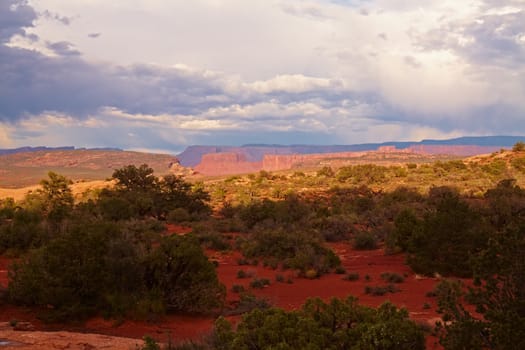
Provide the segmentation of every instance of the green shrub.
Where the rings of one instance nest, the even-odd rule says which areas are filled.
[[[520,152],[525,151],[525,143],[522,141],[520,141],[515,144],[514,145],[512,149],[513,152]]]
[[[271,305],[267,299],[257,297],[249,292],[245,292],[240,294],[240,299],[238,303],[235,308],[235,309],[224,312],[225,315],[235,315],[244,314],[252,310],[257,309],[262,310],[267,309],[271,307]]]
[[[148,336],[143,336],[144,344],[140,349],[141,350],[161,350],[160,346],[157,343],[152,337]],[[138,345],[137,348],[138,350]]]
[[[10,300],[18,304],[41,307],[47,311],[41,316],[50,321],[65,321],[71,319],[81,319],[103,310],[105,316],[120,316],[131,312],[149,319],[151,314],[169,311],[205,312],[221,306],[225,294],[224,287],[219,283],[214,266],[204,254],[197,241],[187,236],[174,236],[163,238],[158,246],[147,251],[141,249],[125,237],[115,223],[98,222],[93,224],[78,224],[70,226],[61,236],[52,240],[46,245],[30,253],[27,257],[16,264],[10,272],[9,295]]]
[[[369,294],[373,296],[382,296],[388,293],[395,293],[400,291],[399,287],[398,289],[394,284],[388,284],[390,285],[382,286],[365,286],[365,294]]]
[[[212,338],[216,347],[222,349],[344,349],[421,350],[425,349],[425,340],[423,332],[417,324],[409,319],[407,310],[399,309],[389,303],[385,303],[376,309],[369,308],[359,305],[356,299],[350,297],[344,300],[334,298],[326,303],[318,298],[307,300],[301,310],[288,312],[281,309],[271,308],[263,310],[255,309],[244,315],[235,330],[225,319],[219,319],[213,332]]]
[[[237,273],[237,277],[238,279],[242,279],[250,277],[249,275],[246,271],[242,270],[238,270]]]
[[[525,157],[521,157],[519,158],[515,158],[511,160],[511,165],[517,170],[525,173]]]
[[[245,258],[240,258],[237,260],[237,264],[240,266],[249,265],[249,261]]]
[[[253,233],[251,239],[244,242],[241,248],[244,255],[248,257],[263,257],[267,260],[278,261],[282,263],[283,268],[292,268],[300,270],[304,274],[307,270],[314,269],[320,274],[328,273],[332,269],[340,265],[340,259],[328,248],[324,247],[314,232],[298,229],[288,230],[282,229],[262,229]]]
[[[234,284],[231,289],[232,292],[235,293],[241,293],[245,291],[245,289],[243,285],[240,285]]]
[[[372,250],[377,249],[378,245],[377,246],[377,241],[373,234],[366,232],[360,232],[354,237],[353,246],[354,249],[359,250]]]
[[[381,278],[386,282],[393,283],[400,283],[404,282],[405,278],[401,275],[397,273],[387,272],[385,272],[381,274]]]
[[[349,273],[346,275],[345,275],[343,279],[347,281],[355,281],[359,280],[359,273],[355,272],[356,273]]]
[[[259,279],[255,278],[250,283],[250,287],[253,288],[257,289],[261,289],[269,285],[270,285],[270,280],[263,278]]]
[[[177,223],[187,222],[191,220],[191,216],[188,211],[184,208],[175,208],[168,213],[167,220],[168,222]]]
[[[338,266],[337,268],[336,266],[335,273],[338,274],[344,274],[346,273],[346,269],[344,267],[340,266]]]
[[[327,166],[324,166],[324,167],[318,170],[316,174],[317,177],[323,177],[321,176],[328,177],[333,177],[335,174],[331,167]]]

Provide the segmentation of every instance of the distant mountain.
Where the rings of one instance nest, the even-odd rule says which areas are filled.
[[[118,148],[75,148],[74,146],[54,147],[48,147],[44,146],[32,147],[26,146],[28,147],[23,147],[11,149],[0,149],[0,155],[11,154],[21,153],[26,152],[49,151],[57,151],[78,150],[89,150],[112,151],[123,151]]]
[[[171,173],[183,175],[193,173],[188,169],[182,168],[174,155],[134,152],[111,149],[73,149],[72,147],[54,148],[41,147],[43,148],[22,148],[26,151],[19,149],[17,153],[0,154],[0,188],[15,188],[38,184],[41,179],[46,178],[49,171],[53,171],[62,174],[75,181],[103,180],[110,177],[114,170],[132,164],[136,165],[147,164],[154,169],[156,175],[160,176]]]
[[[420,153],[439,154],[449,154],[466,156],[490,152],[503,148],[508,148],[513,146],[516,142],[525,140],[525,136],[481,136],[479,137],[464,137],[442,140],[424,140],[416,142],[393,142],[359,144],[339,145],[281,145],[249,144],[241,146],[215,146],[211,145],[207,146],[189,146],[181,153],[177,157],[182,165],[188,167],[194,167],[201,163],[202,157],[207,154],[220,153],[231,153],[239,155],[244,160],[248,162],[261,162],[265,155],[311,154],[370,151],[386,146],[393,146],[398,149],[411,149]]]

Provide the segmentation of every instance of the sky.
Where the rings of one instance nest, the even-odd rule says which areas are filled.
[[[525,0],[142,0],[0,0],[0,148],[38,146],[116,147],[125,149],[175,153],[192,144],[223,145],[258,144],[348,144],[390,141],[410,141],[480,135],[525,135]]]

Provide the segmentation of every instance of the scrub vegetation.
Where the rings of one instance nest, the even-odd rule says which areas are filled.
[[[471,159],[401,166],[356,165],[334,169],[327,167],[311,172],[273,174],[266,172],[193,184],[173,174],[158,179],[148,166],[128,166],[115,170],[112,177],[116,185],[91,194],[83,201],[74,201],[68,178],[52,172],[41,183],[40,189],[27,195],[23,201],[3,200],[0,204],[0,253],[17,259],[10,271],[6,302],[38,308],[47,321],[69,321],[96,315],[154,320],[167,313],[207,313],[215,316],[233,314],[225,306],[226,289],[219,281],[215,266],[207,257],[204,250],[235,251],[239,254],[238,284],[234,291],[243,300],[254,298],[245,290],[271,288],[293,273],[295,278],[317,279],[326,274],[341,274],[348,282],[361,280],[358,272],[347,273],[330,244],[344,242],[358,249],[382,249],[387,254],[402,254],[413,271],[421,275],[445,277],[429,295],[434,298],[443,319],[433,331],[445,349],[525,349],[525,227],[524,148],[518,143],[513,150]],[[386,303],[375,309],[363,306],[352,296],[345,299],[309,299],[300,310],[287,311],[258,302],[249,302],[239,323],[232,324],[219,316],[212,334],[201,342],[181,345],[186,349],[424,349],[425,329],[409,319],[407,311]],[[386,270],[381,276],[381,285],[368,285],[370,278],[364,277],[366,295],[388,295],[403,289],[406,276]],[[260,264],[275,271],[275,281],[250,274],[250,266]],[[166,235],[168,223],[183,223],[192,230],[186,235]],[[452,282],[456,277],[467,278],[471,283]]]

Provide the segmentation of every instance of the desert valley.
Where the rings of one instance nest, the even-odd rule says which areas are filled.
[[[2,294],[0,338],[5,348],[122,349],[154,349],[159,345],[170,349],[297,348],[306,347],[344,349],[427,349],[486,348],[509,341],[500,333],[503,326],[513,330],[521,311],[524,237],[520,228],[525,222],[525,144],[513,138],[502,145],[453,145],[429,148],[412,146],[401,149],[380,144],[376,150],[294,153],[289,149],[266,146],[232,148],[200,154],[193,168],[180,165],[196,147],[175,156],[113,150],[37,149],[0,154],[1,189],[0,226],[0,283]]]
[[[193,0],[67,0],[0,0],[0,349],[89,350],[525,350],[525,0]]]

